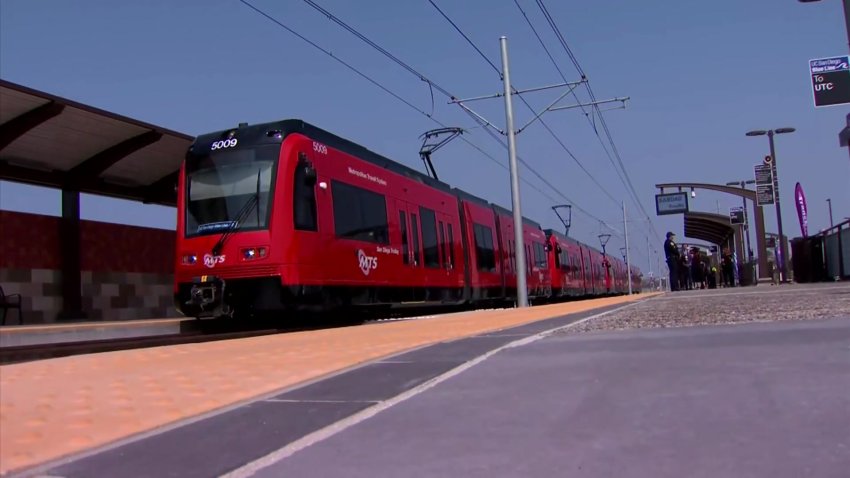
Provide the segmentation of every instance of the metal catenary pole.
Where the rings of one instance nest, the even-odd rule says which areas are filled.
[[[513,213],[515,250],[517,277],[517,307],[528,307],[526,272],[526,261],[523,234],[518,168],[517,164],[515,134],[513,120],[512,99],[506,36],[501,36],[500,40],[504,87],[506,124],[509,147],[509,156]]]
[[[786,269],[785,265],[787,258],[783,231],[781,211],[779,187],[777,168],[777,161],[774,144],[774,130],[768,132],[773,177],[774,191],[774,197],[776,212],[780,257],[779,263],[780,281],[783,282],[787,281]]]
[[[558,84],[532,88],[520,91],[513,89],[510,82],[507,46],[507,36],[501,36],[500,41],[504,88],[504,92],[492,95],[481,96],[464,99],[452,98],[449,103],[457,104],[467,112],[489,127],[508,137],[508,145],[512,195],[516,266],[517,272],[517,307],[528,307],[526,267],[527,261],[522,230],[522,217],[520,201],[518,162],[515,136],[522,132],[547,112],[581,106],[588,106],[619,101],[625,103],[629,98],[627,97],[596,101],[563,107],[556,107],[557,103],[569,94],[574,88],[587,81],[586,78],[576,82],[566,82]],[[544,108],[523,126],[515,130],[512,103],[512,96],[530,92],[542,91],[566,86],[569,89]],[[464,102],[468,102],[500,97],[504,96],[505,106],[506,126],[505,131],[497,127],[480,114],[468,107]]]
[[[626,212],[626,208],[625,201],[622,202],[623,208],[624,236],[625,236],[626,262],[627,267],[628,285],[628,292],[630,296],[632,293],[632,279],[630,263],[630,257],[629,244],[627,224]]]

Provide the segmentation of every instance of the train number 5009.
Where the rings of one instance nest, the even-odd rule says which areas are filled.
[[[237,142],[237,138],[233,138],[225,140],[219,141],[212,143],[211,148],[213,150],[225,148],[232,147],[236,146]]]
[[[313,142],[313,150],[321,154],[328,154],[327,147],[326,145],[317,142]]]

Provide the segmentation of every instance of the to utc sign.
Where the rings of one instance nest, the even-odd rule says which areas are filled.
[[[837,105],[850,103],[850,57],[846,56],[810,60],[810,72],[812,79],[813,91],[815,106],[819,107]]]

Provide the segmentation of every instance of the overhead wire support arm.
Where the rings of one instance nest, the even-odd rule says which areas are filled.
[[[573,92],[577,85],[573,86],[571,85],[565,92],[538,113],[529,121],[524,125],[517,130],[517,133],[520,133],[533,123],[539,119],[542,115],[548,111],[564,98],[564,97]]]
[[[540,91],[568,86],[575,88],[577,86],[585,82],[587,80],[582,80],[574,82],[567,82],[522,90],[517,90],[513,89],[512,94],[517,95],[527,93]],[[504,93],[498,93],[494,94],[464,99],[453,98],[448,104],[467,102],[476,101],[486,99],[500,98],[505,96]]]
[[[554,111],[563,110],[582,107],[589,106],[593,106],[601,104],[616,102],[622,102],[624,103],[630,99],[630,97],[619,97],[614,99],[593,101],[589,103],[571,105],[555,107],[550,107],[547,111]]]
[[[518,96],[524,93],[546,90],[555,88],[568,87],[567,91],[562,94],[545,108],[538,113],[526,124],[514,132],[516,135],[520,133],[537,120],[545,113],[552,110],[552,107],[560,101],[566,96],[573,92],[577,86],[587,81],[583,78],[582,80],[573,82],[567,82],[522,90],[511,89],[511,96]],[[474,101],[486,99],[501,98],[505,97],[507,93],[497,93],[495,94],[463,99],[452,98],[448,103],[451,104],[456,104],[504,136],[507,132],[498,128],[485,118],[464,104],[464,102]]]
[[[465,110],[470,114],[474,116],[480,120],[488,126],[489,126],[501,134],[503,135],[507,134],[505,132],[497,127],[485,118],[468,107],[462,103],[459,102],[458,105]]]

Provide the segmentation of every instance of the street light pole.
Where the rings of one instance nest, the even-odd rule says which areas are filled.
[[[833,221],[833,217],[831,205],[831,198],[827,198],[826,200],[828,204],[829,210],[830,228],[833,228],[834,226]]]
[[[768,134],[770,149],[770,153],[773,173],[774,191],[774,198],[776,210],[780,254],[781,256],[779,261],[780,282],[787,282],[786,267],[786,250],[783,231],[780,198],[777,164],[773,137],[775,133],[774,130],[770,130]]]
[[[787,276],[785,264],[787,255],[783,232],[779,186],[776,153],[775,155],[774,135],[794,132],[795,128],[778,128],[775,130],[772,129],[767,131],[761,130],[750,131],[745,134],[748,136],[756,136],[767,135],[769,140],[771,170],[773,178],[774,202],[776,207],[777,229],[778,227],[780,258],[778,265],[781,282],[787,282]]]

